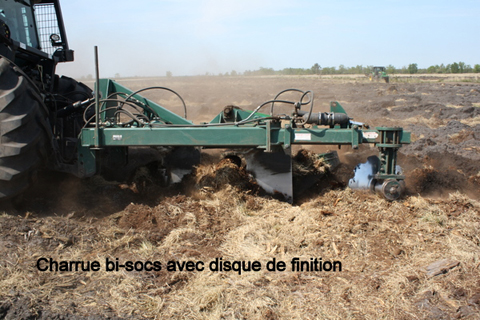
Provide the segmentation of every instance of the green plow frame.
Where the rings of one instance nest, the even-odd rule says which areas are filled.
[[[378,161],[373,159],[369,167],[372,171],[368,178],[367,188],[378,191],[378,185],[382,186],[380,192],[392,200],[398,198],[402,191],[404,177],[397,167],[397,150],[404,144],[410,143],[410,132],[406,132],[399,128],[378,127],[374,129],[365,129],[360,125],[353,122],[323,126],[313,124],[309,127],[298,126],[294,119],[279,119],[267,114],[242,110],[229,105],[209,123],[195,124],[112,80],[100,79],[98,86],[102,99],[98,104],[99,120],[87,124],[81,131],[78,143],[78,166],[77,175],[83,177],[91,176],[98,172],[98,162],[97,155],[102,150],[110,148],[124,148],[136,146],[227,148],[246,148],[252,150],[250,158],[257,158],[273,159],[285,156],[291,159],[291,145],[348,145],[356,150],[361,143],[374,143],[379,149]],[[113,121],[114,112],[118,110],[118,102],[114,98],[120,96],[129,96],[129,101],[142,106],[143,114],[141,121],[145,125],[140,125],[139,121],[120,126]],[[287,186],[283,186],[283,193],[287,201],[292,202],[291,177],[283,180]],[[330,114],[347,114],[342,106],[337,102],[330,102]],[[256,159],[250,169],[255,173],[255,161],[267,167],[268,163],[260,159]],[[286,170],[291,176],[291,162],[286,161]],[[273,176],[279,172],[272,172]],[[383,186],[387,181],[387,186]]]

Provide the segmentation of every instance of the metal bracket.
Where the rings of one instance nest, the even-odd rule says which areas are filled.
[[[271,144],[271,120],[267,120],[269,121],[266,121],[266,152],[270,152],[272,151]]]
[[[380,165],[379,172],[376,176],[377,179],[385,179],[394,178],[400,180],[404,179],[405,177],[396,173],[396,169],[397,151],[401,146],[401,136],[403,129],[398,127],[377,127],[376,129],[379,133],[379,143],[376,144],[379,150]]]

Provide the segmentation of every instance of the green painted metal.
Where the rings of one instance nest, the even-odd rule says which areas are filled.
[[[89,147],[82,147],[81,144],[78,148],[77,174],[76,175],[80,177],[89,177],[94,175],[97,171],[96,164],[96,159],[95,155],[96,151]]]
[[[331,101],[333,102],[330,102],[330,110],[331,112],[340,113],[345,113],[346,115],[346,112],[339,102],[335,101]]]
[[[403,131],[401,128],[389,127],[378,127],[376,128],[379,133],[379,138],[380,142],[375,145],[379,148],[380,169],[378,174],[376,174],[376,179],[383,180],[393,178],[398,180],[402,180],[406,177],[399,175],[398,176],[396,172],[397,158],[397,150],[402,146],[400,133]]]
[[[217,147],[221,148],[226,147],[257,147],[266,145],[266,131],[264,126],[260,127],[246,127],[227,126],[223,127],[173,127],[151,128],[106,128],[100,129],[100,146],[194,146]],[[82,132],[82,146],[89,147],[95,142],[94,137],[93,130],[85,128]]]
[[[158,115],[158,121],[165,123],[178,124],[193,124],[193,122],[186,119],[157,104],[150,100],[145,98],[138,94],[134,94],[132,97],[147,106],[146,107],[152,111],[145,111],[145,115],[147,115],[149,119],[155,119]],[[110,79],[100,79],[99,84],[99,89],[102,99],[107,99],[113,95],[114,98],[120,94],[131,95],[133,91]],[[101,104],[101,111],[102,113],[100,119],[104,121],[111,117],[114,110],[106,110],[109,108],[117,104],[113,101],[109,102],[107,101]]]
[[[403,179],[403,176],[396,175],[395,168],[398,148],[403,144],[410,143],[410,133],[398,128],[379,127],[374,129],[362,129],[357,125],[350,125],[327,127],[313,125],[309,128],[297,128],[293,120],[284,120],[280,121],[265,114],[242,110],[232,106],[227,107],[209,123],[195,125],[190,121],[137,94],[114,81],[102,78],[99,83],[102,99],[108,100],[101,104],[101,118],[97,141],[94,127],[85,127],[80,134],[79,157],[79,176],[89,176],[95,173],[97,151],[93,150],[95,146],[101,148],[139,146],[186,146],[216,148],[254,148],[269,152],[280,147],[288,150],[293,144],[312,145],[351,145],[354,149],[363,143],[376,144],[379,149],[381,164],[381,169],[377,178],[382,179],[392,178]],[[118,127],[108,120],[113,115],[108,108],[113,108],[114,102],[107,99],[121,94],[130,95],[140,104],[144,106],[144,113],[151,121],[145,126],[134,125],[123,127]],[[340,113],[346,113],[342,106],[337,102],[332,102],[330,106],[331,112]]]
[[[215,123],[217,124],[222,123],[230,123],[239,122],[246,119],[251,115],[252,111],[244,110],[234,106],[227,106],[222,113],[219,113],[212,121],[208,122],[212,124]],[[259,119],[268,117],[268,115],[261,113],[257,113],[250,119]]]
[[[276,124],[268,120],[263,125],[219,126],[214,127],[202,126],[173,126],[155,127],[99,128],[99,146],[198,146],[223,148],[224,147],[252,147],[267,148],[267,145],[283,145],[287,147],[292,144],[345,145],[358,146],[363,143],[378,143],[378,147],[393,147],[397,148],[403,144],[409,143],[409,135],[402,134],[401,144],[380,144],[378,139],[366,139],[362,137],[362,130],[355,128],[342,129],[338,128],[294,129],[290,126],[281,128]],[[81,143],[82,147],[90,147],[95,145],[95,137],[93,128],[86,128],[82,130]],[[367,132],[379,132],[374,129]]]

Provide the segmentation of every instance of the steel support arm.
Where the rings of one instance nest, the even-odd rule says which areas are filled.
[[[281,128],[267,125],[257,126],[232,126],[204,127],[200,126],[184,127],[169,126],[154,128],[143,127],[139,128],[134,127],[128,128],[100,128],[98,145],[107,147],[112,146],[197,146],[222,148],[223,147],[265,147],[269,144],[274,145],[284,145],[289,148],[289,144],[311,144],[348,145],[357,146],[363,143],[380,143],[378,136],[378,130],[362,130],[354,128],[349,129],[335,128],[293,129],[289,127]],[[81,143],[83,147],[90,147],[96,145],[95,136],[93,128],[82,129]],[[409,132],[400,131],[400,144],[409,143],[410,139]],[[270,126],[270,135],[267,132]],[[374,135],[367,134],[372,132]]]

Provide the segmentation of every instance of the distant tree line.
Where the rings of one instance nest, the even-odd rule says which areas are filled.
[[[359,65],[352,67],[346,67],[343,64],[337,67],[321,67],[317,62],[310,68],[285,68],[281,70],[275,70],[272,68],[267,68],[261,67],[257,70],[247,70],[242,74],[246,76],[265,75],[331,75],[354,74],[366,74],[371,72],[374,66],[365,66]],[[405,74],[428,73],[480,73],[480,64],[475,64],[473,67],[462,62],[453,62],[455,63],[444,65],[433,65],[425,69],[419,68],[415,62],[401,68],[397,68],[392,65],[385,66],[387,74]],[[223,75],[241,75],[233,70],[230,74],[228,72]]]
[[[311,68],[285,68],[281,70],[275,70],[272,68],[267,68],[261,67],[257,70],[247,70],[242,73],[234,70],[224,73],[219,73],[218,76],[239,76],[243,75],[248,76],[288,75],[331,75],[354,74],[368,74],[372,72],[374,66],[365,66],[359,65],[352,67],[346,67],[342,64],[337,67],[322,67],[316,62]],[[386,71],[389,75],[398,74],[415,74],[419,73],[426,74],[444,74],[467,73],[480,73],[480,64],[475,64],[473,67],[463,62],[454,62],[451,64],[447,64],[433,65],[424,69],[418,67],[417,63],[412,63],[401,68],[397,68],[392,65],[385,66]],[[92,80],[93,76],[90,74],[87,76],[82,76],[81,80]],[[172,71],[167,71],[165,76],[169,78],[173,76]],[[216,75],[206,71],[205,76],[213,76]],[[116,73],[114,78],[121,78],[120,74]]]

